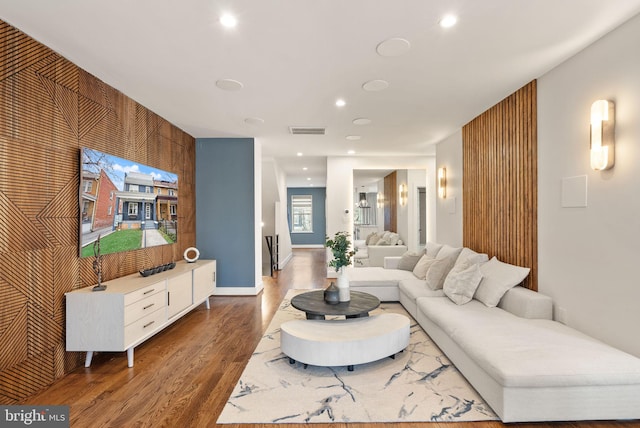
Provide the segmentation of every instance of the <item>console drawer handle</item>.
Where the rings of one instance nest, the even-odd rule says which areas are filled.
[[[156,289],[150,289],[152,290],[148,290],[143,293],[145,295],[150,293],[154,291]]]
[[[152,321],[148,323],[143,326],[143,328],[146,328],[155,323],[155,321]]]
[[[155,303],[152,303],[148,305],[144,307],[143,306],[143,310],[145,310],[155,305]]]

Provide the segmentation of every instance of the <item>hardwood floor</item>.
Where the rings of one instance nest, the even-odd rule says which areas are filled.
[[[264,277],[264,292],[257,296],[235,297],[212,296],[209,312],[203,305],[135,349],[135,367],[127,368],[126,353],[97,353],[90,368],[79,368],[62,378],[47,389],[29,399],[25,404],[70,405],[71,427],[213,427],[216,421],[255,347],[288,289],[295,288],[322,288],[327,285],[324,249],[294,250],[292,259],[276,279]],[[436,428],[494,428],[506,426],[498,422],[480,423],[425,423],[349,424],[349,428],[428,426]],[[546,428],[550,427],[599,428],[640,426],[637,422],[612,422],[512,424],[508,426]],[[316,428],[335,427],[347,427],[344,423],[312,424]],[[266,425],[271,428],[294,428],[306,426],[301,424]],[[241,425],[220,425],[231,428]]]

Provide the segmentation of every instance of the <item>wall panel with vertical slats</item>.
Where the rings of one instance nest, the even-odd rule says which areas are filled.
[[[486,253],[508,263],[531,268],[531,272],[524,283],[525,287],[537,290],[537,128],[536,81],[534,80],[473,120],[463,127],[463,239],[464,245],[480,252]]]
[[[397,206],[398,202],[397,183],[397,171],[393,171],[393,172],[384,177],[384,230],[387,231],[397,232]]]
[[[79,212],[79,149],[85,146],[175,173],[179,178],[178,243],[105,256],[103,278],[107,280],[133,273],[142,268],[180,259],[185,248],[195,245],[195,139],[150,111],[13,27],[0,20],[0,303],[0,404],[16,404],[80,365],[83,356],[65,351],[64,293],[76,288],[92,285],[97,280],[92,268],[93,258],[78,258]]]

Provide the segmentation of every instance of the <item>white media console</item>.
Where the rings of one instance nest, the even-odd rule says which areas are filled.
[[[133,368],[134,348],[202,303],[209,309],[209,297],[214,292],[216,280],[216,260],[199,260],[192,263],[181,261],[177,263],[174,269],[143,277],[138,273],[104,282],[107,287],[105,291],[92,291],[92,287],[87,287],[66,293],[66,351],[86,352],[85,367],[89,367],[94,352],[118,352],[127,351],[128,366]]]

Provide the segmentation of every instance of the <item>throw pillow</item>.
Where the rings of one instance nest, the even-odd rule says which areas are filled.
[[[471,264],[466,269],[459,271],[449,273],[445,280],[443,290],[446,296],[448,296],[452,301],[458,305],[462,305],[471,301],[483,277],[480,268],[478,264]]]
[[[423,252],[415,253],[406,251],[401,257],[398,263],[397,269],[411,271],[413,271],[416,265],[420,259],[424,254]]]
[[[482,281],[478,288],[474,297],[489,307],[495,307],[506,292],[513,287],[519,284],[526,278],[531,269],[513,265],[499,261],[495,256],[492,259],[480,266],[483,277]]]
[[[379,239],[375,245],[384,246],[388,246],[390,245],[389,241],[385,238],[381,238],[380,241]]]
[[[445,260],[441,260],[435,259],[437,263],[434,264],[427,272],[425,278],[427,286],[432,290],[439,290],[443,288],[444,282],[450,270],[449,266]]]
[[[438,252],[436,259],[442,261],[441,265],[432,272],[428,272],[425,278],[430,289],[434,290],[438,290],[443,288],[445,278],[454,265],[462,249],[463,248],[455,248],[444,244]]]
[[[380,236],[376,233],[373,233],[368,239],[367,245],[376,245],[379,240],[380,240]]]
[[[439,251],[443,246],[442,244],[435,243],[431,242],[427,242],[425,248],[426,254],[430,257],[435,259]]]
[[[399,240],[399,234],[395,233],[391,233],[389,236],[388,241],[389,241],[389,245],[393,245],[392,246],[397,244]]]
[[[373,245],[369,243],[374,236],[377,236],[377,234],[376,232],[372,232],[366,237],[365,241],[365,245]]]
[[[456,267],[460,263],[473,264],[477,264],[484,263],[488,261],[488,255],[483,253],[478,253],[466,247],[462,249],[456,261]]]
[[[415,266],[413,270],[413,274],[419,279],[424,280],[428,272],[432,266],[438,263],[437,259],[429,258],[425,253],[419,260]]]

